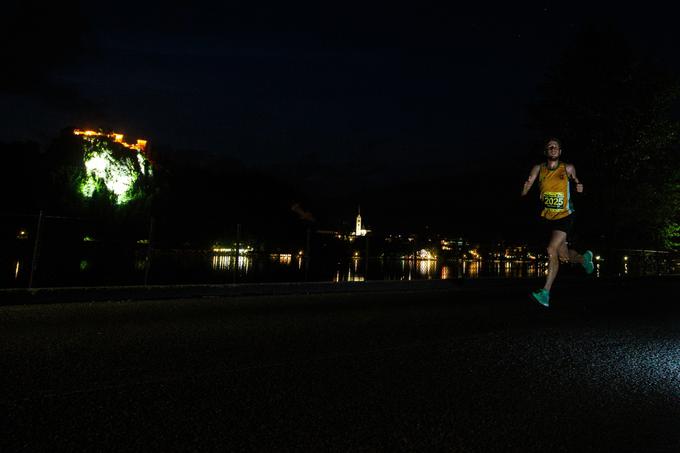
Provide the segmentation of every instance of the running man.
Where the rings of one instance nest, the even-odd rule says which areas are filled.
[[[533,298],[545,307],[549,307],[550,291],[559,269],[560,262],[581,264],[585,270],[587,274],[591,274],[594,268],[591,251],[587,251],[582,255],[578,254],[574,249],[569,249],[567,241],[573,227],[574,220],[572,215],[574,210],[571,198],[570,180],[574,181],[577,193],[583,193],[583,185],[577,178],[574,165],[565,163],[560,161],[561,151],[561,144],[559,140],[552,138],[546,142],[545,147],[546,162],[533,167],[528,178],[524,184],[522,196],[527,194],[538,177],[539,182],[540,198],[544,206],[541,215],[542,221],[545,228],[550,234],[550,240],[547,249],[549,260],[548,272],[544,288],[530,294]]]

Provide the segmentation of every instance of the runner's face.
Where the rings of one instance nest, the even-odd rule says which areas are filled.
[[[552,140],[547,143],[545,151],[546,155],[547,156],[549,160],[558,160],[561,154],[561,149],[559,143],[553,140]]]

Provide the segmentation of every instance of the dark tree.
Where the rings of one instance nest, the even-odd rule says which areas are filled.
[[[582,198],[580,207],[586,212],[589,238],[602,240],[604,246],[629,248],[636,247],[656,247],[677,248],[680,205],[678,146],[680,123],[671,115],[680,98],[680,82],[676,75],[629,45],[622,34],[612,26],[595,28],[586,28],[566,51],[541,88],[542,100],[531,108],[532,124],[545,136],[558,136],[564,140],[565,158],[577,165],[579,176],[585,181],[587,194]]]

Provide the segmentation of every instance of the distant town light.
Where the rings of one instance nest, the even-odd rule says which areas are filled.
[[[244,254],[252,252],[254,250],[253,247],[249,246],[244,246],[246,247],[236,249],[236,248],[225,247],[217,245],[212,247],[212,251],[215,253],[230,253],[238,251],[239,254]]]
[[[421,260],[436,260],[437,256],[431,251],[426,249],[421,249],[421,250],[417,252],[417,258]]]

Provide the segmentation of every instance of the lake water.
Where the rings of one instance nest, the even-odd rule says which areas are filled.
[[[307,262],[304,258],[293,255],[232,256],[211,252],[157,251],[153,254],[150,267],[146,266],[146,254],[140,250],[127,253],[89,254],[49,254],[40,258],[38,267],[34,273],[33,287],[131,285],[194,284],[212,284],[266,282],[400,280],[477,278],[483,277],[530,278],[544,276],[548,268],[545,260],[510,261],[502,260],[429,260],[362,258],[311,260]],[[597,262],[595,276],[610,275],[638,275],[657,272],[658,266],[640,261],[634,257],[625,256]],[[0,288],[27,287],[30,276],[30,253],[7,258],[0,277]],[[583,274],[580,266],[561,266],[561,274]],[[665,263],[664,272],[676,272],[677,268]]]

